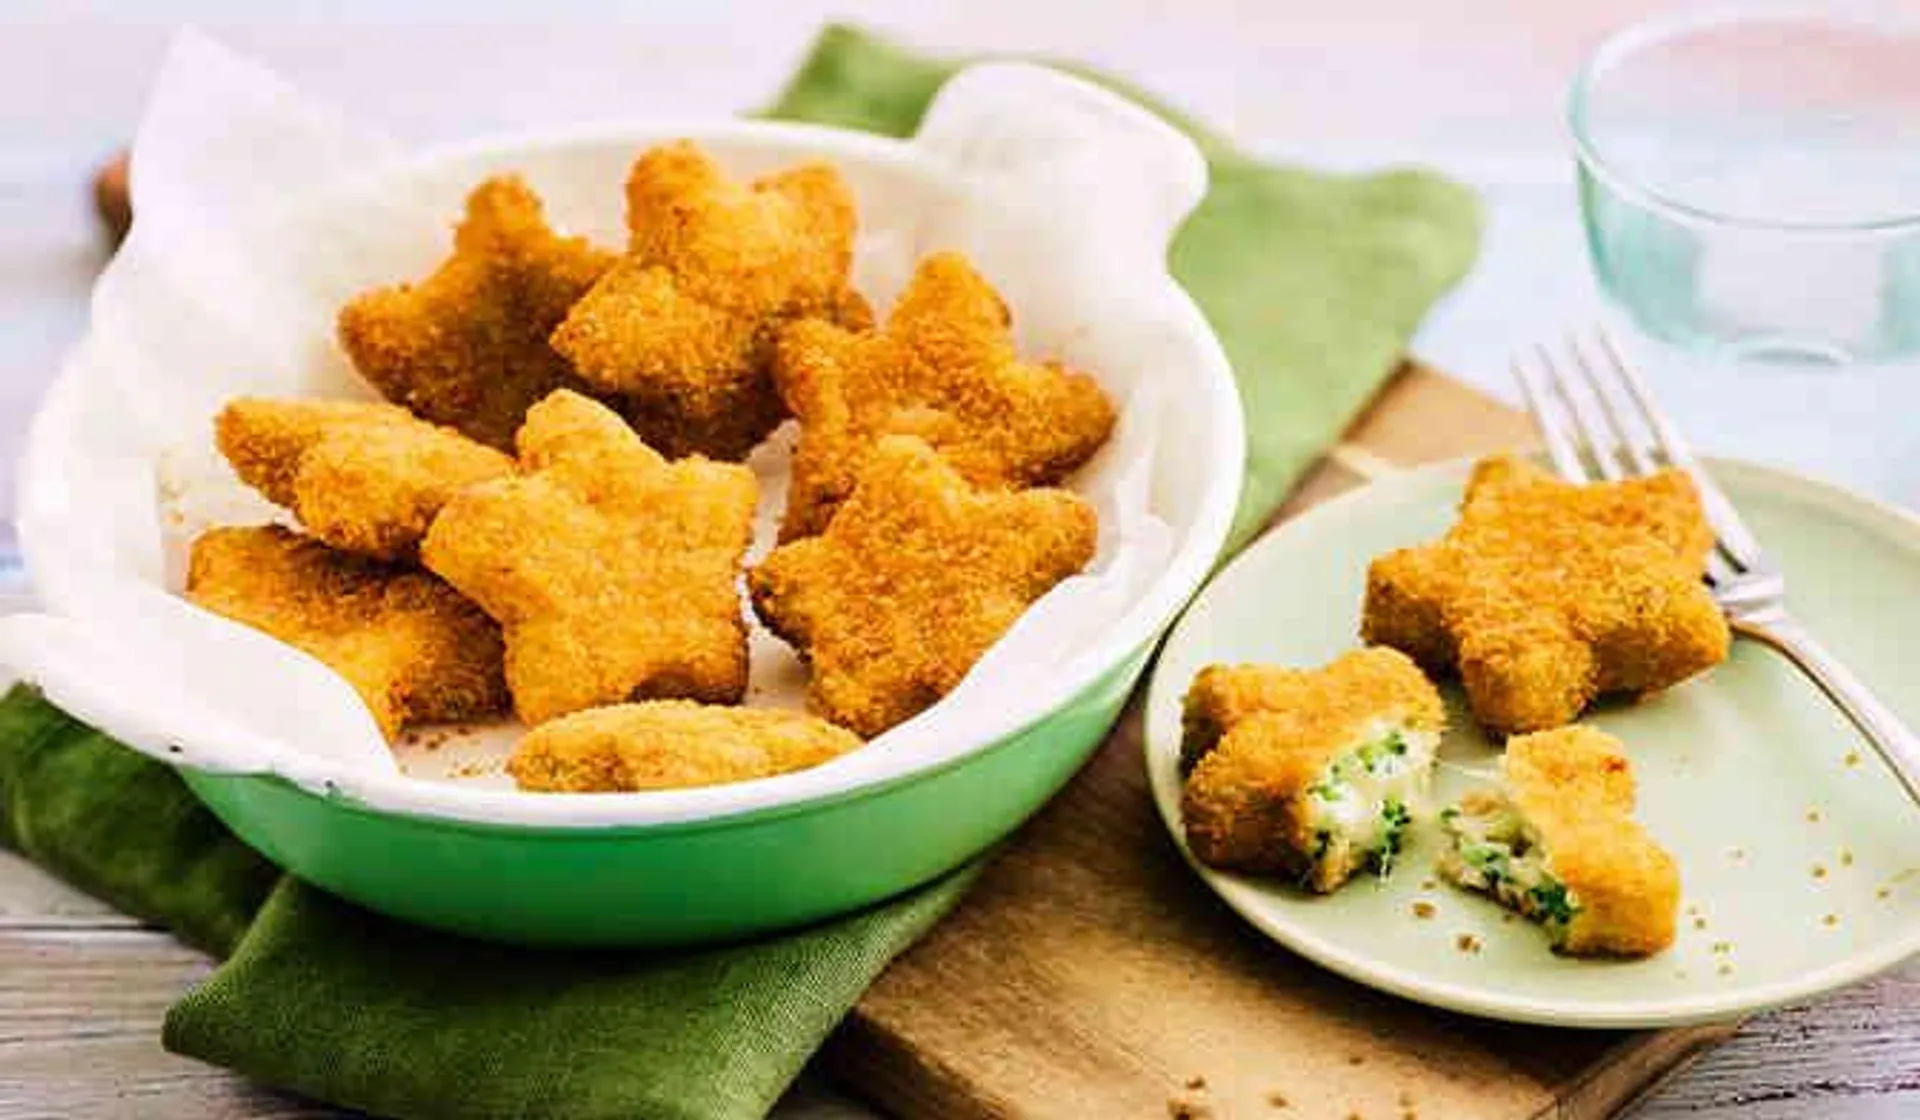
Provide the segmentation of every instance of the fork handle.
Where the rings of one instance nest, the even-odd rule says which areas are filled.
[[[1845,665],[1794,619],[1777,616],[1763,623],[1735,622],[1734,629],[1781,652],[1815,683],[1856,726],[1895,773],[1910,798],[1920,806],[1920,738]]]

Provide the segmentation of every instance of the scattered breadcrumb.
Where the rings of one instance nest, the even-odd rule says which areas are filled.
[[[1735,861],[1743,861],[1746,857],[1746,850],[1741,847],[1730,848],[1729,855]]]
[[[1366,1060],[1365,1056],[1360,1054],[1351,1054],[1347,1056],[1347,1061],[1349,1065],[1358,1066],[1364,1064]]]
[[[1817,809],[1809,809],[1805,815],[1805,819],[1810,823],[1818,823],[1821,819],[1821,812]]]
[[[1277,1090],[1271,1090],[1265,1095],[1265,1100],[1268,1105],[1276,1109],[1288,1109],[1291,1102],[1284,1092]]]
[[[1208,1102],[1193,1095],[1184,1093],[1174,1095],[1168,1099],[1168,1114],[1171,1120],[1210,1120],[1215,1115],[1212,1107]]]
[[[1204,1090],[1207,1086],[1207,1082],[1204,1076],[1196,1075],[1189,1078],[1185,1083],[1185,1088],[1196,1090]]]
[[[1861,755],[1856,751],[1849,751],[1843,758],[1844,765],[1851,767],[1857,767],[1861,761]]]
[[[1842,866],[1852,866],[1855,861],[1854,853],[1848,848],[1841,848],[1839,855],[1839,861]]]
[[[1821,879],[1827,877],[1828,871],[1824,865],[1820,864],[1814,864],[1811,870],[1812,877],[1816,879]]]
[[[1714,942],[1711,946],[1711,951],[1716,954],[1725,954],[1731,952],[1733,947],[1731,942],[1722,940]]]
[[[1436,889],[1438,884],[1435,879],[1429,878],[1423,880],[1420,885],[1421,889],[1429,891]]]
[[[1829,927],[1837,926],[1839,921],[1837,914],[1833,913],[1827,913],[1822,918],[1822,924]]]
[[[1695,917],[1693,923],[1695,928],[1699,930],[1706,930],[1708,923],[1704,917]]]
[[[1482,950],[1482,943],[1476,936],[1470,933],[1463,933],[1456,936],[1456,948],[1462,952],[1477,954]]]
[[[1876,899],[1886,899],[1890,897],[1892,892],[1890,887],[1882,886],[1876,890]]]
[[[1412,903],[1412,912],[1416,917],[1424,920],[1432,918],[1436,912],[1436,908],[1433,903],[1423,900]]]
[[[1721,963],[1716,970],[1718,975],[1725,976],[1732,975],[1734,970],[1731,964],[1725,963]]]

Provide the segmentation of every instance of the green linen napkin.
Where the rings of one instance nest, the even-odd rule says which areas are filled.
[[[100,897],[229,960],[167,1016],[167,1046],[333,1103],[400,1118],[649,1117],[726,1120],[761,1115],[880,970],[961,898],[971,870],[863,913],[751,945],[671,954],[560,954],[483,945],[390,922],[281,876],[207,814],[173,773],[68,718],[25,687],[0,700],[0,840]],[[1234,540],[1246,539],[1382,382],[1423,313],[1469,266],[1478,238],[1478,208],[1464,189],[1416,171],[1350,179],[1259,164],[1169,112],[1205,149],[1213,174],[1212,192],[1173,246],[1173,268],[1206,311],[1232,357],[1248,412],[1250,478]],[[829,28],[770,115],[906,135],[954,64],[925,60],[847,28]]]

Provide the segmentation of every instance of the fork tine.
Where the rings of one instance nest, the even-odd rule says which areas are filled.
[[[1604,480],[1616,481],[1624,477],[1610,435],[1590,412],[1578,375],[1571,371],[1567,362],[1555,364],[1545,346],[1540,346],[1540,351],[1559,394],[1564,401]],[[1577,364],[1584,370],[1584,363],[1578,363],[1577,347],[1574,351]]]
[[[1599,337],[1614,374],[1625,386],[1668,461],[1688,471],[1700,492],[1709,520],[1719,538],[1720,545],[1741,568],[1753,569],[1763,566],[1763,553],[1758,542],[1725,494],[1696,460],[1681,434],[1654,402],[1650,391],[1632,365],[1626,362],[1610,332],[1601,327]]]
[[[1512,372],[1520,386],[1536,425],[1541,434],[1555,468],[1561,476],[1573,481],[1583,481],[1589,476],[1579,453],[1558,421],[1552,416],[1546,389],[1517,353],[1511,363]]]
[[[1658,463],[1634,426],[1630,425],[1617,399],[1619,392],[1619,376],[1608,377],[1602,371],[1603,367],[1589,356],[1588,349],[1578,332],[1569,332],[1569,347],[1594,397],[1598,400],[1601,412],[1616,441],[1616,446],[1622,449],[1636,475],[1650,475],[1659,469]]]

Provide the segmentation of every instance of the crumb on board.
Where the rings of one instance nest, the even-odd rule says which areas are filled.
[[[475,778],[500,773],[504,765],[500,760],[486,759],[466,762],[456,765],[449,770],[449,775],[455,779]]]
[[[1850,750],[1843,758],[1843,764],[1848,767],[1857,767],[1862,760],[1858,751]]]
[[[1726,954],[1732,952],[1733,944],[1729,941],[1722,940],[1713,942],[1710,948],[1712,953],[1719,954]]]
[[[1456,938],[1456,947],[1459,951],[1467,953],[1478,954],[1482,948],[1482,943],[1478,937],[1470,933],[1461,933]]]
[[[1425,900],[1418,900],[1413,903],[1411,909],[1415,917],[1421,919],[1431,919],[1437,911],[1434,904]]]
[[[1723,976],[1727,976],[1732,975],[1733,971],[1731,964],[1725,963],[1721,963],[1716,970],[1718,975]]]
[[[1838,925],[1839,919],[1837,914],[1829,912],[1822,917],[1822,924],[1829,927],[1833,927]]]
[[[1885,886],[1880,886],[1875,893],[1875,897],[1882,900],[1890,898],[1892,893],[1891,887]]]
[[[1182,1093],[1168,1098],[1168,1114],[1171,1120],[1210,1120],[1214,1115],[1211,1105],[1195,1095]]]
[[[1828,873],[1827,869],[1824,865],[1816,863],[1812,866],[1811,871],[1812,877],[1816,879],[1821,879],[1826,877]]]
[[[1842,866],[1849,867],[1853,865],[1855,861],[1854,855],[1850,848],[1842,848],[1839,853],[1839,861]]]
[[[1742,847],[1734,847],[1729,850],[1730,858],[1736,861],[1743,861],[1746,857],[1746,850]]]
[[[1355,1053],[1348,1055],[1346,1060],[1349,1065],[1358,1066],[1364,1064],[1366,1060],[1364,1055]]]
[[[1696,916],[1693,920],[1694,928],[1698,930],[1705,930],[1708,924],[1706,919],[1701,916]]]
[[[1205,1077],[1200,1075],[1195,1075],[1186,1079],[1185,1088],[1192,1090],[1203,1090],[1207,1088],[1207,1082]]]
[[[1265,1102],[1271,1107],[1277,1109],[1287,1109],[1290,1105],[1290,1100],[1282,1090],[1269,1090],[1265,1095]]]
[[[1821,819],[1820,811],[1816,808],[1809,808],[1805,815],[1805,819],[1810,823],[1818,823]]]

